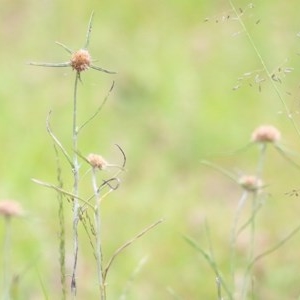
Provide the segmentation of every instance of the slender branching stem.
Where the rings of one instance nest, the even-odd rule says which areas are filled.
[[[288,241],[297,233],[299,232],[300,228],[300,226],[297,226],[292,232],[280,241],[275,245],[269,249],[256,256],[251,260],[247,266],[245,274],[245,277],[249,277],[251,273],[253,267],[255,263],[265,257],[279,249],[281,247]],[[246,299],[246,293],[245,293],[241,299]],[[244,280],[244,285],[245,285],[247,284]],[[243,290],[245,291],[246,285],[244,288]]]
[[[110,74],[114,74],[114,72],[93,65],[91,58],[87,50],[89,44],[92,28],[93,17],[94,13],[92,12],[89,22],[86,36],[86,40],[83,48],[75,52],[62,43],[56,43],[71,55],[70,61],[58,63],[44,63],[30,62],[29,65],[48,67],[71,67],[76,73],[74,85],[73,100],[73,112],[72,135],[72,150],[73,156],[66,151],[62,144],[52,131],[50,125],[50,112],[47,119],[47,130],[54,142],[57,155],[57,149],[61,150],[71,167],[73,175],[73,188],[72,192],[68,192],[63,189],[60,174],[60,166],[58,166],[58,185],[54,185],[33,179],[33,181],[39,184],[53,189],[58,192],[59,204],[59,211],[60,225],[63,226],[63,206],[62,199],[64,195],[72,199],[73,203],[73,256],[73,266],[71,278],[71,298],[75,300],[77,289],[77,282],[76,278],[79,246],[78,235],[78,225],[86,206],[92,208],[95,213],[97,232],[97,250],[98,263],[99,261],[98,270],[100,286],[104,289],[103,277],[102,273],[101,262],[100,221],[100,213],[99,209],[100,199],[100,191],[103,186],[109,186],[111,191],[115,189],[119,186],[119,178],[113,178],[109,180],[99,187],[94,181],[94,195],[91,199],[84,200],[79,197],[79,182],[80,176],[79,171],[80,167],[79,163],[78,138],[80,130],[84,127],[99,113],[113,88],[113,84],[107,96],[96,112],[82,126],[78,126],[77,115],[77,106],[78,84],[81,79],[81,72],[90,68]],[[96,199],[96,208],[89,202],[94,196]],[[61,273],[64,274],[64,262],[61,261]],[[126,160],[123,150],[118,146],[124,157],[124,165]],[[60,251],[64,251],[64,244],[60,244]],[[105,289],[103,295],[101,299],[105,299]],[[123,168],[119,168],[118,172],[123,171]],[[61,239],[64,232],[60,231]],[[61,252],[61,259],[65,257]],[[84,59],[80,56],[84,53]],[[116,187],[112,186],[115,182]],[[63,278],[61,283],[64,285]],[[83,202],[82,206],[80,201]]]
[[[298,135],[300,136],[300,132],[299,128],[290,111],[276,83],[272,78],[272,75],[267,66],[258,48],[246,26],[241,17],[232,0],[228,0],[236,16],[239,23],[246,35],[251,45],[261,64],[276,93],[282,104],[285,112],[287,116],[291,122]]]
[[[149,226],[147,227],[135,236],[129,240],[115,251],[113,254],[106,267],[103,274],[104,281],[105,281],[109,270],[112,264],[118,255],[134,242],[138,239],[140,238],[152,229],[158,225],[163,222],[163,219],[160,219]]]
[[[104,99],[93,115],[78,128],[78,132],[79,132],[91,121],[99,114],[109,97],[114,87],[114,80],[109,91]]]
[[[187,242],[189,244],[201,254],[208,263],[212,270],[214,271],[216,278],[218,278],[218,284],[220,284],[223,288],[225,292],[227,295],[227,299],[232,300],[233,300],[233,296],[232,293],[224,280],[220,272],[216,262],[213,256],[205,251],[202,247],[191,238],[187,236],[183,236],[183,237]]]
[[[72,159],[66,150],[63,146],[62,144],[55,135],[52,130],[50,124],[50,118],[52,111],[50,110],[47,117],[46,123],[46,127],[47,131],[52,139],[53,139],[54,145],[59,147],[59,148],[62,152],[69,163],[72,169],[74,168]],[[55,151],[57,151],[56,149]]]
[[[77,72],[75,79],[73,101],[73,128],[72,132],[73,142],[73,154],[74,152],[73,161],[73,167],[74,165],[73,172],[74,181],[73,188],[73,193],[75,196],[73,199],[73,241],[74,245],[73,246],[74,256],[72,276],[71,285],[71,293],[73,298],[75,300],[77,287],[76,282],[76,276],[78,256],[78,226],[80,209],[80,205],[78,200],[79,190],[79,171],[78,154],[77,156],[78,148],[78,142],[77,119],[77,100],[78,82],[80,79],[80,73]]]
[[[102,257],[101,231],[101,224],[100,207],[101,197],[100,190],[97,183],[96,176],[96,168],[92,168],[92,182],[95,198],[95,209],[94,213],[95,223],[96,245],[95,253],[97,265],[98,284],[100,290],[101,300],[105,300],[106,299],[106,295],[105,284],[103,276]]]
[[[248,264],[253,260],[254,256],[255,239],[256,231],[256,217],[257,209],[260,205],[260,198],[259,200],[260,195],[259,190],[252,192],[252,204],[250,222],[250,241],[249,245]],[[263,171],[265,162],[267,143],[260,143],[260,155],[258,160],[257,171],[257,175],[256,175],[258,179],[262,178]],[[243,280],[243,283],[241,293],[241,298],[242,300],[246,299],[247,295],[249,282],[250,274],[247,269],[246,269]]]

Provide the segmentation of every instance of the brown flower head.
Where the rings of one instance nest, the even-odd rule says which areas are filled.
[[[262,181],[258,178],[256,176],[250,175],[244,175],[239,178],[239,183],[243,189],[247,190],[249,192],[254,192],[259,190],[262,186]]]
[[[254,130],[252,134],[251,139],[252,142],[261,143],[268,143],[266,142],[274,143],[280,140],[281,136],[281,134],[278,129],[271,125],[262,125]]]
[[[20,216],[23,214],[23,210],[20,204],[17,202],[10,200],[2,200],[4,201],[0,201],[0,215],[2,215],[8,217],[16,216]]]
[[[89,44],[90,37],[92,26],[93,14],[92,12],[90,19],[87,32],[85,46],[84,44],[83,48],[75,52],[70,49],[65,45],[61,43],[57,42],[57,44],[61,46],[63,48],[70,54],[71,54],[71,58],[69,61],[58,63],[45,63],[31,62],[28,64],[36,66],[53,67],[72,67],[72,69],[77,71],[77,76],[79,76],[81,72],[86,70],[90,68],[93,69],[110,74],[114,74],[117,72],[110,71],[106,69],[97,66],[92,63],[92,60],[90,55],[87,49]]]
[[[80,49],[72,54],[70,62],[72,68],[78,72],[81,72],[86,70],[90,67],[91,63],[91,57],[88,51],[84,49]]]
[[[108,165],[108,164],[104,158],[100,155],[94,154],[92,153],[88,155],[87,159],[90,164],[93,168],[98,168],[100,170],[105,170]]]

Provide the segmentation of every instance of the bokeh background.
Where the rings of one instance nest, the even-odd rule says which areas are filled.
[[[72,97],[74,74],[71,69],[38,68],[27,65],[29,61],[58,62],[69,61],[68,53],[53,42],[58,41],[75,50],[84,44],[88,21],[92,10],[95,14],[89,51],[98,65],[119,72],[113,76],[91,70],[83,74],[79,95],[79,119],[82,123],[95,111],[106,95],[114,79],[115,87],[100,115],[87,126],[80,137],[79,146],[82,153],[99,152],[111,163],[121,163],[122,159],[114,144],[119,144],[125,151],[127,158],[127,172],[122,174],[122,186],[102,203],[102,217],[104,261],[108,260],[114,250],[151,223],[163,217],[164,222],[139,240],[118,257],[109,274],[107,291],[109,299],[118,299],[125,287],[130,283],[128,299],[216,299],[215,275],[202,257],[182,237],[187,234],[207,248],[203,222],[208,221],[215,255],[224,273],[228,271],[229,235],[234,213],[241,191],[239,187],[222,174],[201,164],[201,159],[207,159],[236,174],[253,173],[256,169],[258,151],[255,146],[238,153],[233,152],[248,144],[252,131],[260,124],[273,124],[282,132],[282,144],[294,152],[293,159],[297,160],[300,139],[290,121],[279,97],[264,73],[260,62],[244,31],[236,20],[228,1],[169,0],[69,1],[1,0],[0,21],[1,68],[0,83],[0,133],[1,145],[0,168],[0,198],[20,201],[27,213],[26,218],[17,220],[13,224],[12,267],[15,275],[19,275],[20,299],[43,299],[45,294],[51,299],[60,299],[58,242],[57,200],[54,192],[33,183],[31,177],[56,183],[56,166],[52,142],[46,131],[45,123],[48,112],[52,110],[52,129],[69,150],[71,145]],[[243,20],[270,72],[276,72],[281,82],[276,84],[296,123],[299,103],[299,39],[300,25],[298,0],[288,1],[252,1],[254,7],[250,8],[248,1],[236,1],[235,6],[243,10]],[[266,249],[281,239],[299,224],[300,199],[284,194],[299,187],[299,171],[270,147],[267,154],[265,173],[268,197],[259,219],[257,251]],[[300,237],[296,236],[290,243],[261,262],[256,273],[255,290],[260,299],[296,299],[300,294],[298,269]],[[78,299],[94,299],[98,298],[95,263],[88,240],[82,230],[81,235],[78,280]],[[71,206],[67,204],[67,261],[69,273],[72,261],[71,226]],[[63,168],[64,183],[71,185],[71,173],[66,163]],[[131,282],[130,278],[144,258],[144,264]],[[283,69],[293,67],[293,72],[284,75]],[[242,85],[238,90],[233,90],[242,76]],[[267,79],[259,84],[255,83],[255,78]]]

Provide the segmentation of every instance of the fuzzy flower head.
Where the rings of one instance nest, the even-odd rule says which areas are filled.
[[[88,155],[87,160],[94,169],[96,169],[103,170],[107,168],[108,164],[104,158],[100,155],[91,153],[91,154]]]
[[[281,137],[281,134],[279,130],[273,126],[271,125],[263,125],[261,126],[260,126],[254,130],[251,137],[251,141],[257,143],[275,143],[279,141]]]
[[[70,62],[71,64],[72,69],[78,71],[76,72],[81,72],[86,70],[90,67],[91,63],[91,57],[88,51],[84,49],[80,49],[72,54]]]
[[[114,74],[117,72],[110,71],[106,69],[97,66],[93,64],[91,57],[87,49],[88,48],[92,26],[93,12],[92,14],[89,22],[88,29],[86,39],[86,41],[83,48],[80,49],[76,51],[74,51],[70,49],[65,45],[61,43],[57,42],[56,43],[67,51],[71,56],[70,60],[68,61],[63,62],[59,63],[45,63],[31,62],[29,63],[30,65],[47,67],[70,67],[77,72],[78,77],[80,78],[80,73],[90,68],[99,71],[104,72],[110,74]]]
[[[23,210],[20,204],[17,202],[10,200],[2,200],[4,201],[0,201],[0,215],[7,217],[19,216],[23,215]]]
[[[259,190],[263,185],[261,180],[255,176],[251,175],[244,175],[240,177],[238,183],[239,181],[240,186],[245,190],[249,192],[254,192]]]

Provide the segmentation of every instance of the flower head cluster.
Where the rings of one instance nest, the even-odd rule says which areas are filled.
[[[86,70],[90,67],[91,63],[91,57],[88,51],[84,49],[80,49],[72,54],[70,62],[72,69],[78,71],[76,72],[81,72]]]
[[[108,164],[104,158],[100,155],[91,153],[91,154],[88,155],[87,160],[93,168],[101,170],[103,170],[107,168]]]
[[[23,210],[21,206],[18,202],[10,200],[3,200],[1,201],[0,202],[0,215],[2,215],[6,217],[19,216],[23,215]]]
[[[115,74],[117,72],[110,71],[94,65],[92,64],[92,60],[90,55],[87,49],[88,48],[90,36],[92,25],[93,14],[92,13],[90,20],[88,28],[86,41],[84,46],[83,48],[78,50],[79,51],[73,51],[63,44],[57,42],[57,44],[64,48],[71,56],[70,60],[66,62],[58,63],[43,63],[31,62],[28,64],[36,66],[53,67],[70,67],[77,72],[78,76],[80,76],[80,73],[90,68],[107,73],[111,74]]]
[[[279,130],[273,126],[271,125],[262,125],[255,129],[252,134],[251,139],[252,142],[261,143],[275,143],[279,141],[281,137],[281,134]]]
[[[251,175],[244,175],[239,178],[239,183],[242,188],[249,192],[254,192],[259,190],[263,185],[261,180],[255,176]]]

